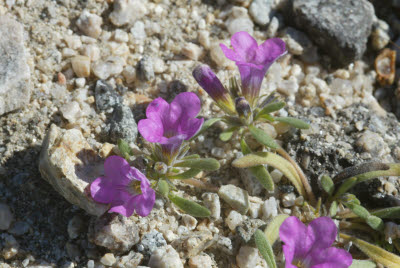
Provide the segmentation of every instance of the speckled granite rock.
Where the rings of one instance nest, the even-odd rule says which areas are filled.
[[[43,178],[49,182],[61,195],[71,203],[83,209],[90,214],[98,216],[103,214],[107,210],[107,206],[94,202],[90,196],[87,188],[91,182],[103,173],[103,162],[92,149],[87,142],[80,131],[76,129],[64,130],[54,125],[52,125],[44,141],[39,161],[39,169]]]
[[[31,92],[31,85],[29,80],[30,76],[30,71],[27,62],[27,56],[25,50],[23,38],[23,26],[8,16],[0,16],[0,86],[0,115],[14,110],[20,108],[29,103]]]

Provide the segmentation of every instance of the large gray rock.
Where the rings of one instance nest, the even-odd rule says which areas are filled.
[[[58,192],[69,202],[83,209],[90,214],[98,216],[102,215],[108,209],[107,205],[97,203],[90,197],[89,184],[104,173],[103,166],[104,161],[98,157],[96,152],[90,146],[80,131],[76,129],[64,130],[53,124],[50,129],[44,141],[39,161],[39,169],[43,178],[49,182],[54,188]]]
[[[334,65],[346,65],[357,59],[361,58],[366,48],[367,41],[370,34],[374,16],[374,10],[373,5],[366,0],[348,0],[344,1],[330,0],[291,0],[290,5],[289,20],[293,22],[296,26],[306,32],[315,43],[331,57]]]
[[[29,103],[31,92],[31,85],[29,81],[30,75],[30,71],[27,62],[27,57],[23,40],[23,26],[8,16],[0,16],[0,98],[0,115],[14,110],[20,108]]]

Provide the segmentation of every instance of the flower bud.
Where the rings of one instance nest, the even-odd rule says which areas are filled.
[[[243,97],[238,97],[240,98],[236,98],[235,101],[236,110],[240,117],[243,117],[247,119],[251,114],[251,109],[249,104],[247,100]]]
[[[227,90],[222,84],[215,74],[208,65],[200,65],[195,68],[193,72],[193,76],[200,86],[206,91],[222,110],[229,114],[235,114],[235,109],[233,100],[231,96]]]

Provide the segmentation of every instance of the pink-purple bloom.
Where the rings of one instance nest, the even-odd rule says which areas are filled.
[[[155,191],[150,187],[150,183],[146,176],[137,169],[130,166],[128,162],[123,158],[119,156],[110,156],[105,160],[104,167],[104,176],[96,179],[90,186],[91,195],[94,200],[100,203],[110,204],[111,208],[108,212],[115,212],[128,217],[132,215],[135,210],[138,215],[145,217],[150,213],[154,205],[155,199]]]
[[[195,79],[199,84],[213,99],[218,105],[222,109],[229,114],[235,114],[235,107],[234,102],[231,96],[226,88],[222,84],[218,78],[208,65],[199,65],[194,69],[192,74]]]
[[[204,121],[204,118],[198,119],[196,117],[200,111],[201,107],[200,99],[193,92],[184,92],[177,95],[174,100],[170,104],[160,97],[152,101],[146,109],[146,113],[147,119],[140,120],[138,124],[138,129],[142,136],[149,142],[162,144],[161,145],[164,154],[170,159],[176,156],[183,141],[184,140],[188,140],[196,134],[200,129]]]
[[[291,216],[286,219],[282,224],[279,231],[280,238],[284,243],[283,250],[286,261],[285,268],[293,268],[297,267],[308,268],[348,268],[352,263],[352,255],[343,249],[339,249],[331,246],[335,240],[337,233],[337,227],[331,218],[327,217],[320,217],[310,222],[308,226],[305,226],[297,217]]]
[[[246,32],[237,32],[232,36],[231,41],[232,49],[230,49],[223,44],[220,45],[222,50],[227,58],[235,62],[238,67],[240,73],[242,84],[242,94],[248,101],[253,108],[258,97],[262,81],[268,69],[274,61],[286,53],[286,50],[284,41],[278,38],[269,39],[260,45],[258,45],[256,40],[251,35]]]

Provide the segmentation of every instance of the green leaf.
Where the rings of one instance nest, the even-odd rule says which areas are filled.
[[[370,217],[370,212],[369,214],[368,210],[361,206],[353,203],[344,203],[345,206],[352,210],[352,212],[361,218],[366,220],[369,215]]]
[[[178,174],[174,175],[167,175],[168,179],[187,179],[195,177],[197,174],[201,172],[201,170],[200,169],[196,169],[192,168],[188,170]]]
[[[279,146],[274,140],[274,139],[267,134],[262,130],[251,125],[249,127],[250,132],[255,139],[260,143],[264,145],[273,149],[277,149]]]
[[[132,154],[132,153],[131,149],[129,145],[126,141],[122,139],[118,139],[117,144],[118,142],[118,148],[122,155],[126,160],[128,160]]]
[[[182,158],[181,160],[193,159],[197,159],[200,158],[200,155],[196,154],[191,154],[193,155],[189,155]]]
[[[255,242],[258,249],[265,260],[266,260],[268,267],[273,268],[277,268],[274,255],[271,245],[268,241],[265,235],[261,230],[257,229],[255,233],[254,234]]]
[[[250,171],[257,179],[262,185],[263,187],[269,191],[273,191],[274,189],[274,184],[273,180],[268,171],[265,167],[260,165],[261,166],[250,167],[249,169]],[[240,142],[241,149],[244,155],[251,153],[251,149],[248,146],[243,137]]]
[[[268,114],[264,114],[257,116],[255,120],[253,121],[255,121],[261,118],[264,119],[266,119],[268,121],[273,122],[275,121],[275,117],[272,116]]]
[[[361,203],[354,194],[346,193],[342,195],[341,195],[339,200],[344,203],[349,204],[353,204],[360,205]]]
[[[332,180],[329,176],[325,175],[324,174],[321,178],[321,185],[324,191],[330,195],[334,192],[334,184]]]
[[[334,200],[341,196],[341,195],[345,193],[350,189],[356,184],[357,184],[357,179],[356,177],[352,177],[347,179],[346,179],[339,187],[336,192],[333,198],[332,199]]]
[[[329,211],[329,212],[330,217],[332,217],[336,216],[338,208],[337,202],[335,201],[334,200],[331,204]]]
[[[171,201],[172,202],[179,208],[192,216],[197,217],[208,217],[212,214],[211,213],[208,209],[202,206],[197,203],[183,198],[175,195],[169,194],[168,197]]]
[[[398,207],[393,207],[371,211],[369,212],[373,215],[383,219],[400,219],[400,206],[396,206]]]
[[[366,222],[369,226],[375,230],[382,231],[383,231],[384,227],[384,222],[379,218],[373,215],[369,215],[366,219]]]
[[[377,267],[376,263],[368,260],[359,260],[353,259],[353,261],[350,267],[348,268],[375,268]]]
[[[237,127],[233,127],[231,128],[230,128],[226,130],[221,133],[220,132],[219,138],[222,139],[220,140],[225,142],[229,140],[230,140],[233,135],[233,133],[239,128]]]
[[[201,158],[197,159],[188,159],[178,162],[173,166],[178,167],[187,167],[191,168],[196,169],[211,171],[217,170],[220,168],[220,164],[216,159],[212,158]]]
[[[276,216],[272,219],[272,220],[268,225],[264,231],[270,245],[273,245],[278,238],[279,236],[279,230],[281,225],[285,219],[289,217],[289,215],[285,214],[280,214]]]
[[[302,129],[309,129],[310,127],[311,126],[307,123],[299,119],[290,117],[275,117],[275,121],[277,121],[285,123],[297,128]]]
[[[206,120],[203,124],[200,130],[197,134],[190,139],[190,140],[194,140],[196,138],[201,134],[204,132],[215,123],[222,120],[222,118],[213,118]]]
[[[233,166],[239,168],[248,168],[252,167],[266,164],[275,168],[281,171],[291,182],[299,193],[300,195],[307,196],[302,182],[295,169],[289,161],[278,155],[270,152],[261,152],[257,153],[249,154],[239,159],[234,160],[232,163]]]
[[[259,112],[257,116],[259,115],[268,114],[277,111],[281,109],[286,106],[285,102],[274,102],[267,105]]]
[[[369,257],[373,260],[378,263],[380,263],[387,267],[396,268],[400,268],[400,257],[385,250],[377,246],[371,244],[365,241],[342,233],[340,233],[340,237],[344,239],[352,241],[354,245],[358,248]]]
[[[169,187],[168,183],[164,180],[159,180],[158,183],[158,189],[161,194],[162,195],[166,197],[169,193]]]

